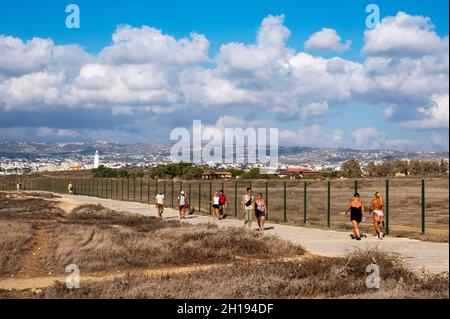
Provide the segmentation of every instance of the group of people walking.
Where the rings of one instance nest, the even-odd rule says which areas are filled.
[[[242,197],[241,205],[244,222],[244,229],[252,230],[253,217],[255,216],[258,224],[258,228],[260,232],[264,232],[264,226],[268,213],[268,208],[265,199],[262,194],[258,192],[255,198],[252,188],[248,187],[245,194]],[[353,231],[350,238],[358,240],[367,236],[361,232],[360,227],[361,222],[365,219],[366,213],[365,207],[360,198],[359,193],[355,193],[353,200],[349,202],[345,211],[346,216],[350,211],[350,219],[353,226]],[[371,201],[370,210],[370,215],[372,215],[375,234],[381,241],[384,237],[385,216],[384,212],[385,208],[380,192],[375,192],[375,198]],[[227,216],[224,212],[227,207],[227,200],[224,191],[220,190],[213,193],[210,203],[212,207],[211,214],[212,220],[219,220],[223,219]],[[177,197],[177,205],[179,212],[180,219],[186,219],[186,213],[189,208],[188,195],[182,189]],[[164,193],[161,192],[156,195],[156,202],[155,206],[160,218],[164,212],[165,198]]]
[[[365,217],[365,207],[361,201],[360,196],[358,192],[355,192],[353,200],[349,202],[345,211],[346,216],[350,211],[350,219],[352,223],[353,227],[353,232],[351,235],[352,239],[359,240],[367,235],[362,234],[360,230],[360,224]],[[375,234],[381,241],[385,235],[383,229],[385,225],[385,216],[384,212],[385,208],[380,192],[376,192],[375,197],[372,201],[370,207],[370,214],[372,215],[374,228],[375,230]]]
[[[252,192],[252,188],[248,187],[242,198],[241,204],[243,212],[244,222],[244,227],[247,229],[251,229],[254,215],[256,217],[260,231],[264,232],[264,224],[268,211],[266,203],[262,193],[258,193],[255,198]],[[212,220],[220,220],[226,218],[225,210],[227,207],[227,200],[224,191],[220,190],[215,192],[211,198],[212,214]],[[186,219],[186,213],[189,208],[188,195],[182,189],[177,197],[177,205],[179,212],[180,220]],[[159,217],[162,217],[165,205],[165,197],[164,193],[160,192],[156,195],[156,201],[155,206]]]

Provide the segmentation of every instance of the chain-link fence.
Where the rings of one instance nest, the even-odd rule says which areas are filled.
[[[241,202],[248,186],[252,187],[254,195],[260,191],[266,199],[268,210],[268,220],[275,222],[316,227],[351,228],[348,217],[343,214],[355,191],[359,192],[368,216],[370,204],[376,191],[381,193],[386,206],[386,233],[392,227],[402,230],[425,233],[429,228],[448,232],[449,206],[448,179],[441,178],[421,179],[362,179],[358,180],[342,179],[329,181],[325,180],[199,180],[188,181],[170,180],[152,180],[136,178],[122,179],[100,178],[28,178],[21,180],[22,189],[48,191],[58,193],[67,193],[69,182],[73,187],[73,194],[118,200],[154,204],[156,193],[161,192],[165,194],[167,207],[177,207],[177,195],[183,190],[187,193],[191,213],[211,214],[211,199],[214,192],[223,190],[227,199],[226,214],[231,217],[239,217],[241,212]],[[1,178],[0,183],[0,190],[17,190],[17,185],[14,180]],[[370,227],[371,221],[369,216],[365,224]]]

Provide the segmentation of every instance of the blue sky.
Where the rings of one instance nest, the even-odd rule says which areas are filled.
[[[197,116],[208,126],[244,124],[278,127],[281,132],[281,143],[312,146],[340,146],[360,148],[391,148],[437,150],[448,150],[448,122],[437,121],[448,106],[448,59],[442,58],[448,55],[448,1],[298,1],[294,0],[234,1],[131,1],[13,1],[5,0],[0,4],[0,34],[4,39],[0,44],[0,53],[7,52],[0,61],[0,131],[5,139],[39,139],[52,141],[94,139],[106,139],[118,141],[163,142],[168,140],[171,129],[177,126],[189,126]],[[206,51],[188,62],[177,60],[177,64],[159,60],[165,53],[158,52],[148,60],[136,62],[127,43],[140,48],[151,31],[140,32],[142,26],[154,28],[175,41],[189,37],[192,31],[204,36],[208,44],[205,50],[202,40],[198,48],[190,38],[193,51]],[[100,65],[102,71],[110,77],[136,72],[145,65],[149,78],[164,77],[166,86],[158,82],[152,88],[152,98],[146,95],[147,88],[129,89],[114,98],[108,98],[101,92],[79,87],[85,73],[92,80],[93,64]],[[365,8],[368,3],[378,4],[385,27],[366,39]],[[321,48],[315,41],[311,49],[305,49],[305,42],[324,28],[332,29],[342,40],[333,48]],[[65,28],[65,5],[76,2],[81,12],[81,29]],[[265,32],[271,37],[283,36],[283,43],[273,42],[278,51],[271,54],[270,44],[258,46],[256,38]],[[58,46],[75,44],[80,47],[70,59],[54,57]],[[347,71],[323,74],[319,64],[327,65],[340,58]],[[124,43],[113,43],[112,36],[118,33],[117,26],[127,24],[135,29],[129,34],[123,31]],[[240,61],[253,54],[269,63],[255,64],[254,69],[243,68]],[[274,63],[293,63],[284,88],[280,83],[285,80],[284,71],[273,67]],[[30,64],[26,67],[7,62],[7,56],[18,56],[19,51]],[[36,97],[18,98],[21,88],[25,94],[40,84],[46,89],[36,89]],[[298,60],[303,68],[308,60],[316,70],[296,69],[293,60]],[[29,44],[32,38],[50,39],[52,44]],[[12,48],[4,37],[11,37],[24,43]],[[198,78],[187,77],[197,68],[201,68]],[[111,83],[108,90],[114,91],[123,84]],[[336,49],[346,41],[352,41],[347,49]],[[382,42],[383,36],[395,32],[399,34]],[[112,57],[105,57],[104,48],[111,48]],[[265,20],[270,24],[268,32],[261,28]],[[78,97],[64,99],[74,92],[79,92]],[[386,70],[378,74],[376,63]],[[375,73],[369,77],[359,80],[359,76]],[[245,49],[238,48],[231,43],[240,43]],[[405,33],[407,41],[402,42],[401,32]],[[334,94],[333,80],[339,85]],[[420,44],[433,48],[420,50]],[[399,11],[405,12],[406,16],[398,16]],[[210,100],[217,96],[224,101]],[[429,18],[426,22],[416,16]],[[192,52],[180,51],[182,56]],[[111,69],[111,65],[124,67]],[[397,67],[400,71],[388,71]]]

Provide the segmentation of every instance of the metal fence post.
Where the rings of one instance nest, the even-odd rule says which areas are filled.
[[[141,176],[140,183],[140,203],[142,203],[143,193],[143,179]]]
[[[171,206],[173,209],[174,205],[174,181],[172,177],[171,184]]]
[[[288,182],[284,181],[284,221],[286,224],[287,220],[287,183]]]
[[[151,201],[150,203],[150,189],[151,181],[152,180],[148,179],[147,190],[147,197],[148,203],[150,206]],[[156,194],[157,192],[157,180],[156,182]]]
[[[133,202],[136,202],[136,178],[134,175],[133,180]]]
[[[191,186],[191,182],[189,182],[188,191],[188,201],[189,207],[188,211],[191,212],[192,208],[191,203],[191,192],[192,188]]]
[[[209,185],[209,198],[208,202],[210,202],[212,198],[212,182],[210,182]],[[207,206],[209,206],[209,215],[211,215],[211,203]]]
[[[130,184],[129,182],[130,178],[127,178],[127,201],[130,201],[130,188],[129,184]]]
[[[358,180],[355,180],[354,183],[354,193],[357,193],[358,191]]]
[[[389,217],[390,199],[390,193],[389,195],[390,188],[390,184],[389,179],[386,179],[386,194],[385,213],[385,232],[388,236],[389,234]]]
[[[201,211],[201,181],[199,181],[199,186],[198,191],[199,193],[198,200],[199,214]]]
[[[422,178],[421,183],[421,197],[422,197],[421,201],[422,207],[421,226],[421,230],[422,234],[425,234],[425,213],[426,208],[425,197],[425,178]]]
[[[234,189],[235,201],[235,217],[237,217],[238,205],[237,189],[237,182],[235,181]]]
[[[164,193],[165,199],[167,195],[166,192],[166,182],[164,179],[163,188]]]
[[[328,181],[328,190],[327,207],[327,227],[329,228],[331,225],[331,181]]]
[[[303,206],[304,210],[304,224],[308,223],[307,222],[307,183],[305,180],[304,185],[304,208]]]
[[[269,199],[268,185],[268,181],[266,181],[265,184],[265,198],[266,198],[265,202],[266,206],[266,210],[268,210],[269,203],[268,205]],[[269,220],[268,213],[266,216],[266,220]]]

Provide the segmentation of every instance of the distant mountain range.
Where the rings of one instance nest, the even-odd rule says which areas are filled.
[[[157,144],[153,145],[143,144],[123,144],[104,142],[49,143],[31,142],[0,142],[0,157],[12,159],[18,158],[32,160],[36,158],[79,158],[93,155],[98,148],[102,157],[119,157],[126,160],[128,157],[132,163],[138,158],[157,155],[160,159],[170,155],[171,144]],[[327,164],[338,163],[353,157],[357,158],[361,161],[366,162],[373,160],[377,161],[403,159],[418,159],[437,160],[449,158],[449,152],[404,152],[393,150],[359,150],[343,148],[323,148],[301,147],[293,147],[279,146],[279,161],[288,164],[308,164],[306,163]]]
[[[170,145],[156,145],[134,144],[123,144],[104,142],[84,142],[62,143],[21,142],[0,142],[0,157],[15,158],[15,157],[26,158],[47,157],[51,156],[58,157],[83,156],[89,156],[94,154],[96,150],[99,150],[101,154],[128,155],[146,155],[156,153],[167,153],[169,156],[170,149]]]

